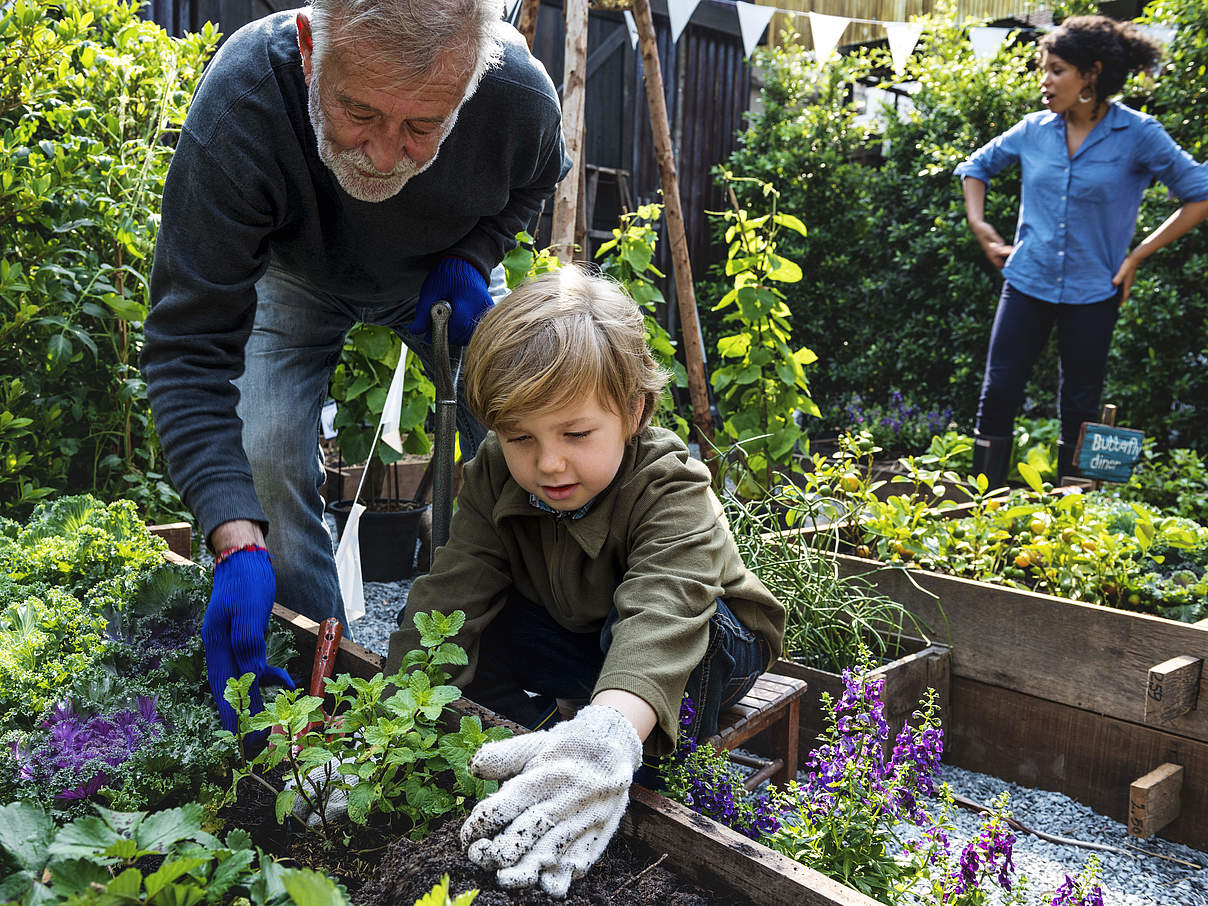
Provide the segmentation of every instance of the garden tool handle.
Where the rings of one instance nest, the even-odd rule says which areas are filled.
[[[455,367],[452,361],[448,339],[448,326],[453,307],[446,299],[432,305],[430,316],[432,321],[435,382],[437,394],[436,407],[436,441],[433,459],[433,500],[431,540],[433,551],[448,542],[452,508],[452,490],[454,474],[454,445],[456,430],[456,382],[459,376],[462,356],[459,348]]]
[[[325,696],[325,680],[332,675],[343,632],[343,625],[337,618],[329,617],[320,624],[313,663],[309,689],[309,695],[321,698]],[[306,726],[303,733],[309,732],[319,725],[321,721],[313,721]]]

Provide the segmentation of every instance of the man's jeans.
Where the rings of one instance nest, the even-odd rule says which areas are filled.
[[[405,298],[392,307],[368,310],[316,290],[279,269],[270,268],[256,285],[257,303],[254,326],[245,347],[245,369],[235,383],[241,393],[237,411],[243,423],[243,446],[250,462],[256,492],[269,520],[268,546],[273,556],[279,603],[318,621],[334,615],[347,625],[334,562],[332,541],[323,519],[323,504],[319,491],[325,475],[317,450],[320,413],[348,331],[357,321],[392,327],[432,375],[432,347],[407,329],[414,317],[415,297]],[[462,453],[468,460],[486,433],[461,403],[463,389],[459,385],[457,419]],[[490,285],[493,297],[502,285],[502,269],[497,268]]]
[[[1015,417],[1023,403],[1026,383],[1055,323],[1057,327],[1059,358],[1059,414],[1061,422],[1061,440],[1072,450],[1084,421],[1098,421],[1111,337],[1119,312],[1119,294],[1095,304],[1053,304],[1024,294],[1005,281],[992,330],[976,423],[978,434],[990,436],[1011,436]]]
[[[590,698],[612,640],[612,627],[618,615],[614,607],[600,632],[574,633],[560,626],[544,608],[515,594],[482,634],[476,676],[463,690],[465,696],[525,726],[535,727],[549,711],[553,699],[585,700]],[[719,598],[717,609],[709,624],[709,641],[704,657],[689,676],[686,691],[697,713],[685,733],[702,741],[717,732],[719,714],[743,697],[766,667],[771,653],[765,639],[745,627]],[[526,691],[539,694],[532,699]]]

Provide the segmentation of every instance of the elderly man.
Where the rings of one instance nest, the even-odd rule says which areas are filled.
[[[557,96],[547,74],[501,17],[499,0],[318,0],[311,8],[268,16],[235,32],[212,61],[193,101],[165,185],[142,367],[172,478],[217,555],[213,589],[203,629],[210,685],[226,727],[234,729],[234,714],[221,698],[228,678],[253,671],[261,682],[289,682],[289,677],[266,665],[264,636],[274,598],[316,620],[345,615],[318,489],[323,477],[315,454],[319,413],[346,334],[357,321],[391,326],[427,362],[428,309],[439,298],[453,302],[450,341],[464,345],[490,300],[487,279],[518,231],[527,227],[567,169]],[[462,414],[463,449],[475,449],[482,429]]]

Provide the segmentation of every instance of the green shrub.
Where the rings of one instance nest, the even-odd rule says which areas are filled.
[[[209,25],[202,34],[176,39],[138,16],[139,4],[122,0],[13,0],[0,15],[0,250],[0,505],[24,515],[37,500],[56,490],[94,490],[105,498],[135,497],[149,516],[180,511],[179,500],[163,477],[163,464],[137,364],[148,301],[146,278],[157,227],[160,192],[172,149],[166,140],[180,128],[192,89],[218,36]]]

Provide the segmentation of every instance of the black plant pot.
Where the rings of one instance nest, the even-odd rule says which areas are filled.
[[[421,518],[431,505],[415,501],[376,499],[360,517],[359,535],[362,575],[364,581],[390,582],[413,577],[415,570],[415,558]],[[328,503],[325,509],[332,514],[336,522],[338,533],[342,534],[353,504],[351,498]]]

